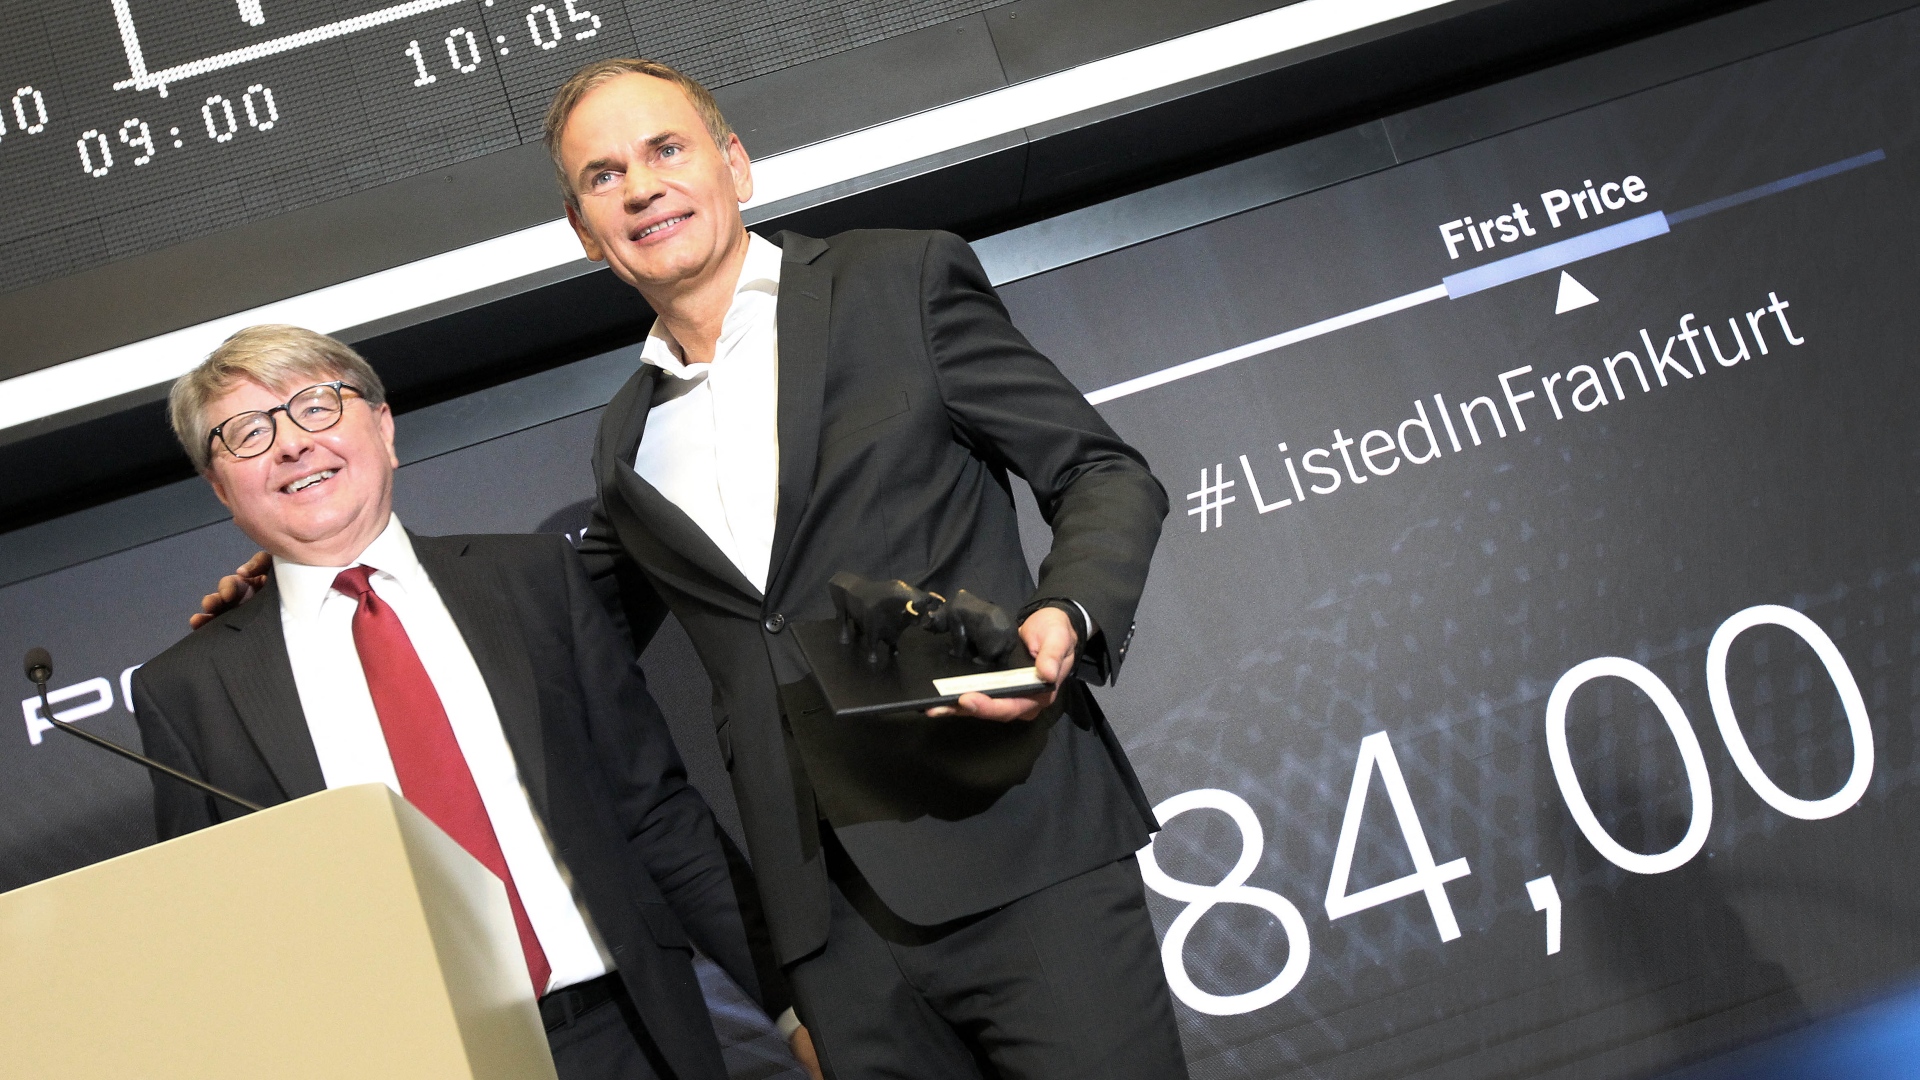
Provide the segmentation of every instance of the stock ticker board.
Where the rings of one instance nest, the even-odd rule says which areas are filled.
[[[382,7],[377,0],[86,0],[56,5],[0,0],[0,239],[0,291],[15,289],[133,254],[537,139],[551,91],[581,64],[606,56],[641,55],[672,62],[715,87],[989,6],[987,0],[891,0],[845,8],[813,6],[784,11],[748,0],[414,0]]]

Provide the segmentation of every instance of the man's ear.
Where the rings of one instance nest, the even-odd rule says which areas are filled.
[[[566,217],[580,242],[586,256],[591,262],[605,262],[605,251],[584,226],[577,207],[570,202],[565,205]]]
[[[395,428],[393,416],[390,406],[384,402],[376,409],[376,420],[389,457],[391,467],[396,469],[400,466],[395,446]]]
[[[737,200],[744,205],[752,199],[754,187],[750,159],[737,135],[730,133],[724,150],[732,177]]]
[[[217,498],[225,508],[231,511],[232,507],[224,482],[220,477],[214,464],[210,462],[207,468],[202,472],[202,476],[206,479]]]

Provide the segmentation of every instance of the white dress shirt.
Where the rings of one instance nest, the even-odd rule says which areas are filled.
[[[493,702],[476,663],[396,516],[353,565],[372,565],[371,587],[399,618],[442,703],[480,795],[526,913],[552,970],[548,991],[612,972],[613,964],[571,888],[569,877],[532,809]],[[283,631],[300,701],[328,789],[378,781],[403,795],[365,678],[350,624],[358,603],[331,587],[342,567],[310,567],[275,558]]]
[[[635,471],[692,519],[756,588],[766,590],[778,501],[778,358],[776,313],[782,249],[751,233],[748,249],[712,362],[687,364],[664,325],[656,321],[643,347],[642,361],[673,377],[661,379],[634,462]]]

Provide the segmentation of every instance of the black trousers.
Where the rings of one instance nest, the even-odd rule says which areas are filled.
[[[824,948],[787,969],[799,1016],[809,1028],[826,1075],[834,1080],[1180,1080],[1188,1075],[1137,864],[1132,856],[1041,890],[998,909],[938,927],[915,927],[886,910],[830,837],[827,841],[833,890],[829,940]]]
[[[652,1046],[631,999],[623,989],[617,989],[611,997],[593,1003],[583,1011],[559,1010],[562,1014],[547,1021],[547,1036],[559,1080],[658,1080],[661,1074],[651,1059]]]

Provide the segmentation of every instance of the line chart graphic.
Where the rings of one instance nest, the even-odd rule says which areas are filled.
[[[169,85],[197,76],[338,38],[428,12],[461,4],[466,0],[414,0],[291,33],[149,72],[129,0],[110,0],[125,51],[131,76],[114,84],[114,90],[132,89],[138,91],[157,89],[161,97],[167,97]],[[263,26],[266,20],[260,0],[238,0],[240,20],[251,26]]]

